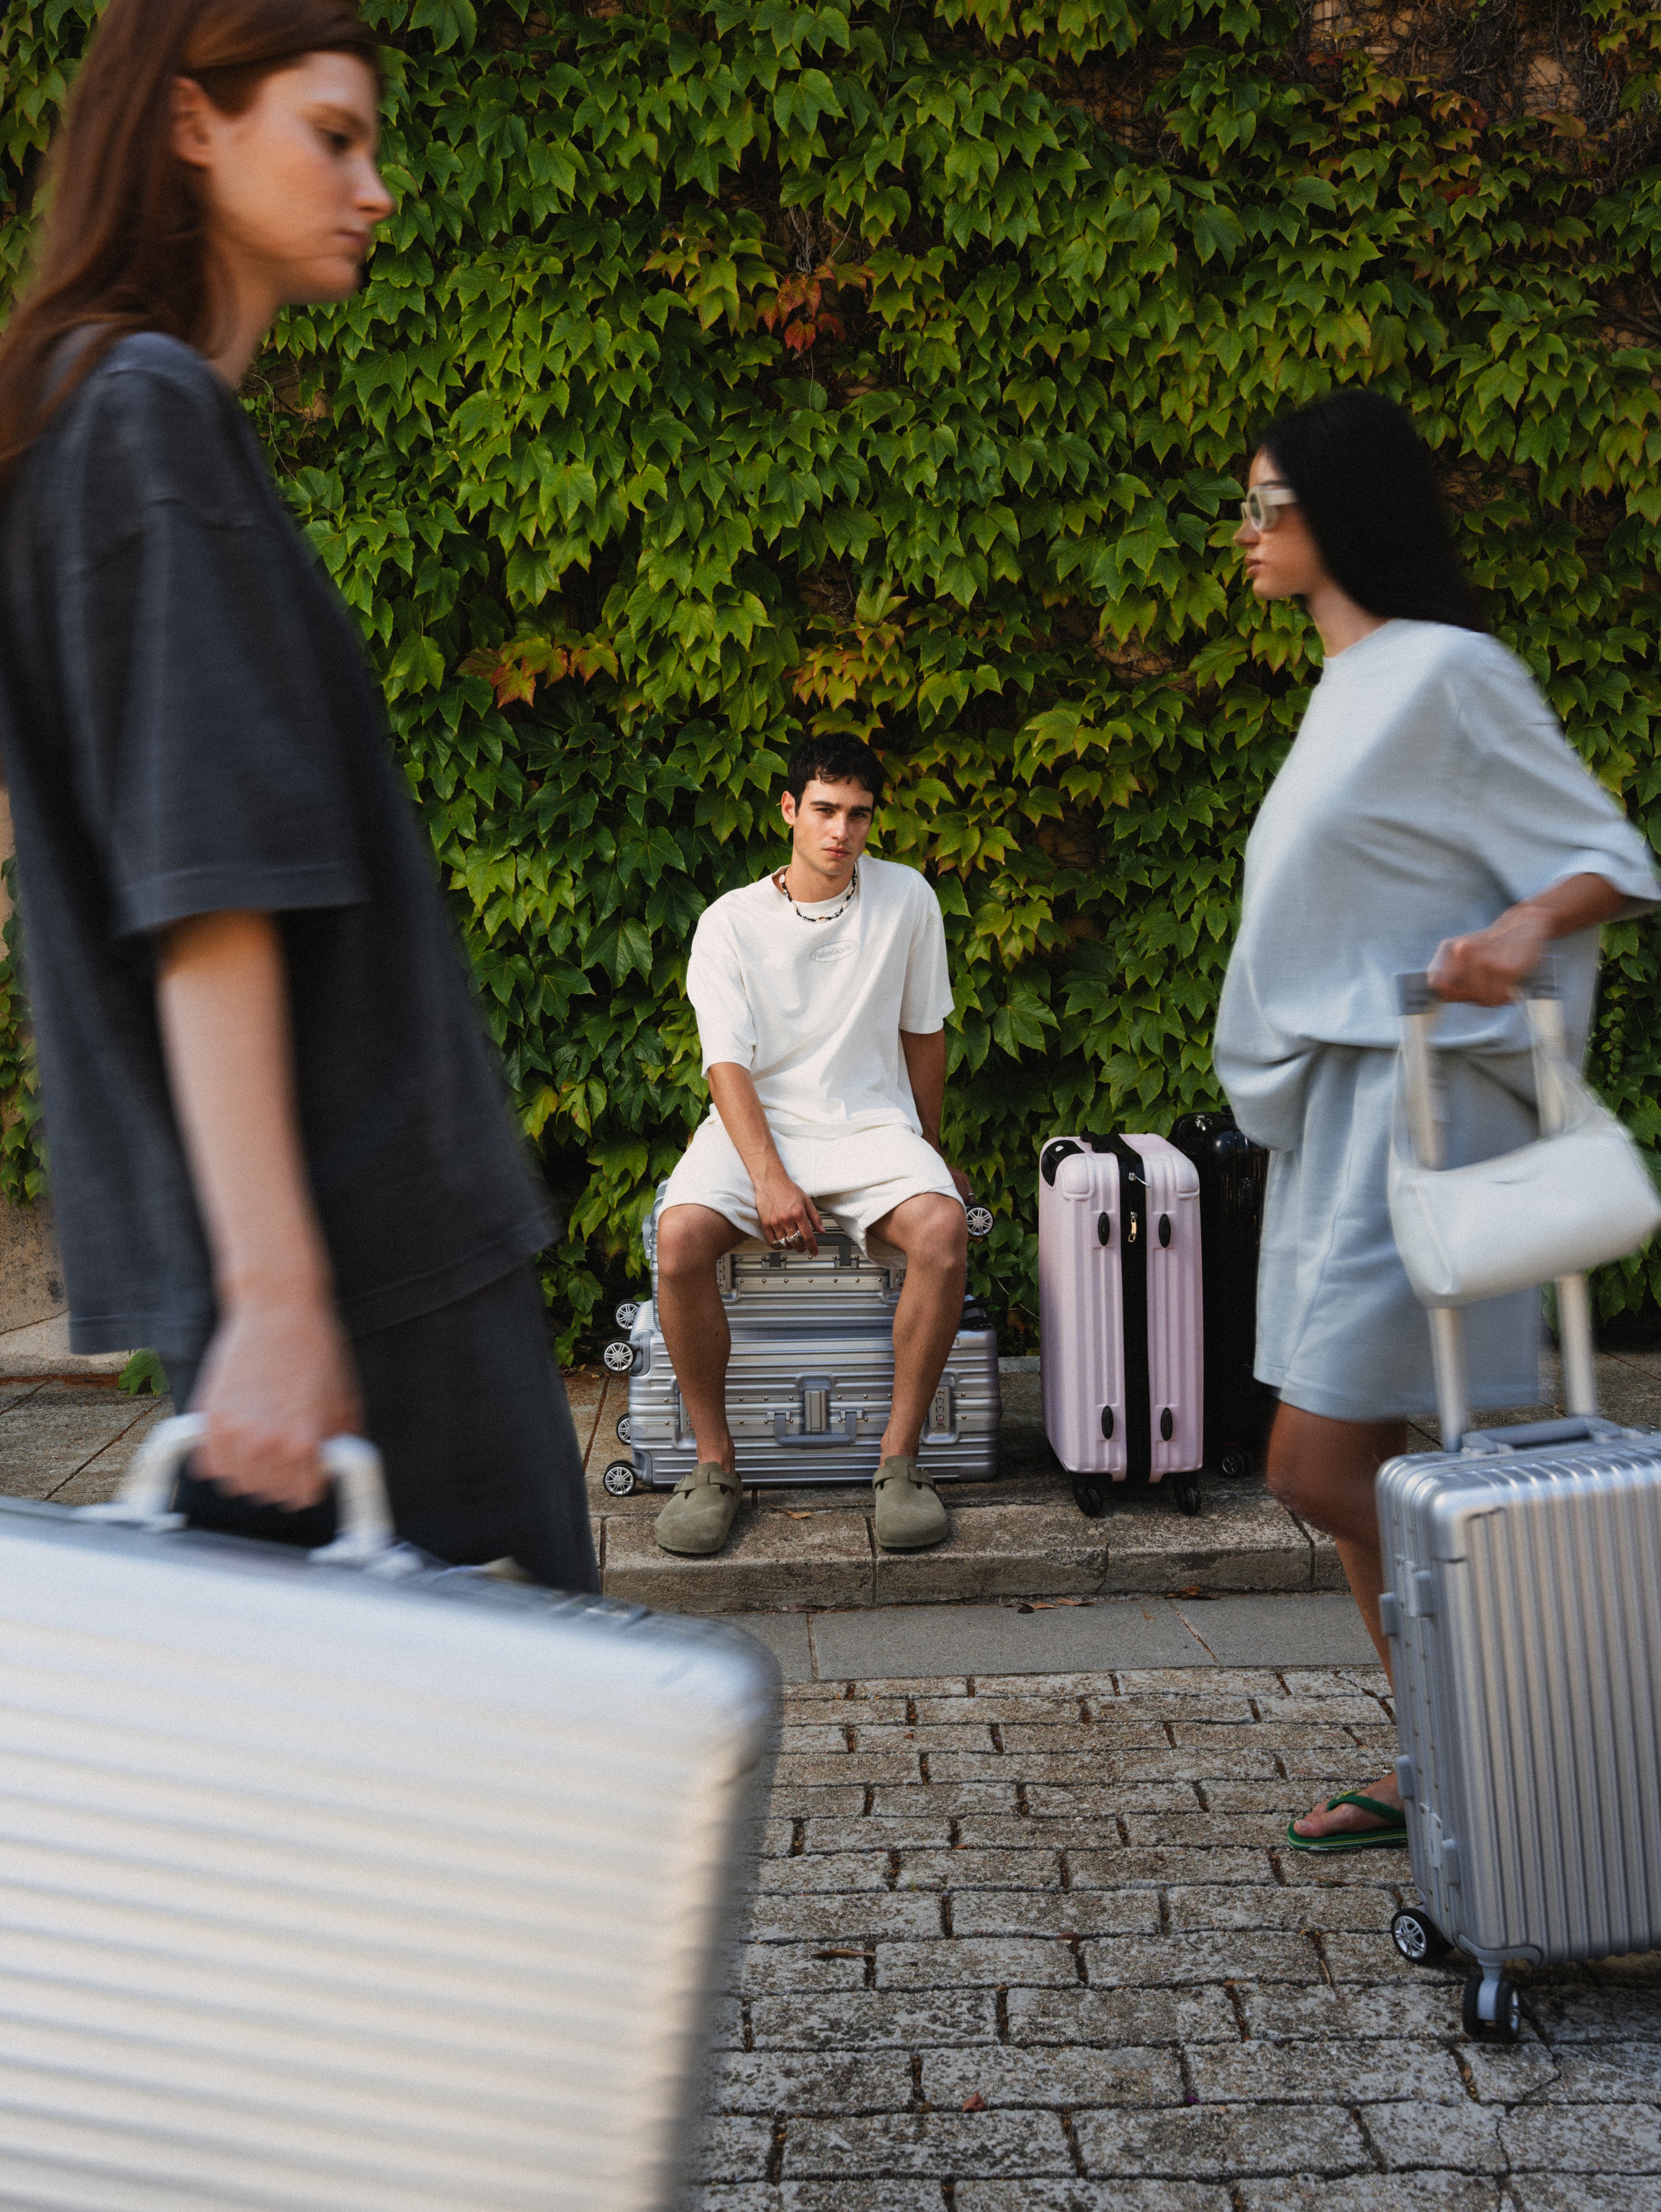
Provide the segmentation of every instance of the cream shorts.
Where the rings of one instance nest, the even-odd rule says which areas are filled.
[[[943,1159],[915,1130],[899,1124],[832,1139],[775,1139],[785,1171],[818,1206],[831,1212],[864,1249],[869,1229],[893,1208],[913,1196],[935,1192],[963,1204]],[[691,1203],[711,1208],[752,1238],[762,1234],[752,1184],[742,1160],[718,1118],[712,1114],[698,1128],[664,1190],[663,1208]]]

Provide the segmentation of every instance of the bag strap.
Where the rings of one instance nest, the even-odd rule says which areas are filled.
[[[1402,1024],[1398,1096],[1402,1104],[1391,1143],[1399,1144],[1402,1122],[1422,1168],[1439,1171],[1445,1161],[1446,1097],[1431,1040],[1444,1004],[1433,994],[1426,972],[1399,974],[1396,980]],[[1568,1062],[1557,961],[1548,956],[1524,987],[1534,1061],[1537,1109],[1542,1137],[1553,1136],[1606,1111]],[[1597,1409],[1589,1291],[1584,1274],[1557,1279],[1558,1334],[1563,1364],[1564,1403],[1570,1416],[1596,1419]],[[1439,1419],[1445,1449],[1459,1449],[1470,1429],[1469,1385],[1463,1312],[1451,1307],[1428,1310]]]

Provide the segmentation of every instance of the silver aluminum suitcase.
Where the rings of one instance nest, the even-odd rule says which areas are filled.
[[[49,1505],[0,1504],[0,2205],[104,2212],[660,2212],[678,2201],[682,2149],[700,2091],[712,1991],[772,1749],[777,1670],[753,1641],[716,1626],[512,1584],[381,1549],[356,1498],[337,1565],[218,1536],[166,1533],[149,1511],[173,1477],[154,1453],[134,1474],[145,1528],[103,1525]]]
[[[879,1443],[891,1404],[894,1370],[891,1320],[864,1325],[826,1316],[818,1329],[793,1326],[733,1325],[727,1388],[728,1421],[738,1449],[738,1473],[745,1486],[803,1486],[872,1480],[879,1467]],[[920,1447],[920,1464],[933,1480],[990,1480],[996,1472],[1001,1407],[996,1332],[969,1308],[934,1395]],[[630,1457],[606,1467],[602,1480],[611,1494],[672,1487],[697,1464],[695,1441],[684,1419],[679,1392],[651,1301],[640,1309],[632,1330],[628,1419]]]
[[[1465,2029],[1512,2039],[1518,2029],[1518,1994],[1502,1968],[1512,1959],[1547,1965],[1646,1951],[1661,1943],[1661,1431],[1629,1431],[1596,1418],[1589,1305],[1582,1277],[1557,1285],[1568,1420],[1469,1431],[1458,1313],[1432,1313],[1445,1449],[1396,1458],[1380,1471],[1377,1492],[1388,1581],[1380,1610],[1392,1644],[1401,1740],[1397,1771],[1408,1816],[1413,1875],[1423,1905],[1396,1915],[1396,1948],[1413,1963],[1440,1964],[1455,1948],[1475,1962],[1464,1990]],[[1409,1014],[1409,1105],[1424,1159],[1439,1162],[1427,1012]]]
[[[833,1214],[823,1211],[818,1253],[779,1250],[751,1239],[717,1262],[716,1272],[733,1339],[727,1383],[728,1416],[745,1485],[760,1486],[826,1485],[872,1480],[879,1466],[878,1445],[892,1401],[892,1321],[905,1274],[904,1254],[874,1240],[867,1253]],[[694,1440],[684,1421],[679,1391],[655,1316],[656,1242],[666,1184],[660,1184],[643,1237],[653,1274],[653,1297],[618,1305],[616,1322],[626,1333],[605,1346],[604,1361],[611,1372],[630,1375],[629,1407],[616,1431],[631,1455],[606,1465],[601,1482],[611,1496],[674,1486],[697,1463]],[[970,1303],[932,1403],[921,1448],[922,1463],[935,1480],[989,1480],[995,1474],[1001,1408],[995,1332]],[[968,1208],[970,1236],[983,1238],[994,1225],[989,1210]]]
[[[824,1231],[817,1238],[818,1253],[780,1250],[751,1239],[716,1261],[716,1275],[731,1325],[818,1328],[856,1319],[861,1323],[890,1326],[907,1271],[904,1253],[873,1239],[868,1254],[833,1214],[821,1211]],[[605,1362],[615,1372],[627,1372],[631,1365],[627,1340],[645,1297],[625,1299],[614,1311],[621,1336],[605,1347]],[[657,1232],[668,1184],[659,1184],[651,1214],[642,1227],[642,1238],[651,1275],[651,1297],[657,1291]],[[977,1205],[966,1209],[970,1234],[979,1239],[989,1234],[994,1224],[989,1210]]]

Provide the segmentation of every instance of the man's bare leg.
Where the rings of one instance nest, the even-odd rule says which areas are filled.
[[[715,1277],[715,1265],[723,1255],[745,1241],[745,1233],[713,1209],[692,1203],[667,1207],[659,1222],[657,1261],[657,1313],[686,1416],[693,1431],[699,1464],[714,1463],[735,1471],[735,1449],[727,1422],[725,1385],[731,1345],[730,1329]]]
[[[1382,1630],[1378,1607],[1385,1574],[1375,1497],[1377,1473],[1384,1463],[1406,1449],[1405,1425],[1399,1422],[1354,1423],[1322,1417],[1282,1403],[1276,1415],[1268,1454],[1268,1484],[1274,1495],[1298,1516],[1332,1534],[1359,1610],[1388,1676],[1390,1673],[1390,1647]],[[1296,1833],[1312,1838],[1339,1832],[1361,1832],[1382,1825],[1375,1817],[1352,1805],[1328,1812],[1323,1803],[1294,1824]],[[1399,1807],[1400,1791],[1393,1770],[1361,1793]]]
[[[964,1207],[958,1200],[931,1192],[907,1200],[873,1225],[870,1234],[900,1249],[907,1257],[907,1272],[894,1322],[895,1383],[890,1418],[880,1443],[880,1457],[903,1455],[916,1459],[928,1413],[961,1323],[966,1275],[967,1232]]]

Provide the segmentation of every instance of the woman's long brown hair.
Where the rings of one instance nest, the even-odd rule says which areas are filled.
[[[0,483],[7,477],[52,411],[115,342],[133,332],[153,330],[199,345],[212,314],[204,211],[190,171],[172,150],[173,86],[179,76],[193,79],[223,113],[244,113],[265,78],[313,51],[351,52],[380,74],[376,46],[350,0],[111,0],[80,71],[48,164],[49,203],[39,272],[0,341]],[[54,356],[70,333],[89,326],[94,332],[54,391],[45,389]]]

